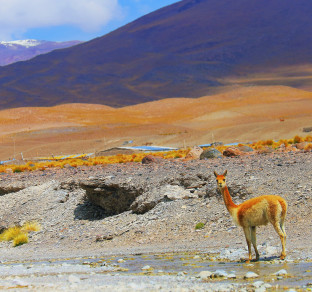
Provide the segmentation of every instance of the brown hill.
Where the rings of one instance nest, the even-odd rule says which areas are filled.
[[[307,134],[302,132],[303,127],[311,127],[312,92],[281,86],[273,86],[265,87],[256,86],[252,87],[234,87],[229,91],[215,95],[202,97],[197,99],[187,98],[166,99],[117,109],[102,105],[84,104],[71,104],[42,108],[19,108],[0,111],[0,160],[5,160],[14,156],[19,157],[21,152],[26,157],[93,152],[117,146],[122,146],[125,141],[133,140],[133,145],[142,145],[148,143],[155,145],[163,145],[180,147],[198,145],[216,141],[229,142],[242,142],[255,141],[261,139],[272,139],[291,138],[298,134],[302,136]]]
[[[51,106],[64,103],[89,103],[102,104],[118,107],[171,97],[198,97],[216,92],[224,85],[232,85],[237,83],[257,85],[289,85],[294,87],[311,89],[312,37],[312,2],[308,0],[183,0],[145,16],[107,35],[68,49],[59,50],[27,61],[0,68],[0,109],[27,106]]]

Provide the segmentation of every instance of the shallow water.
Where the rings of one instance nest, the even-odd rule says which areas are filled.
[[[88,289],[89,285],[100,285],[104,283],[111,285],[116,288],[120,285],[126,285],[130,278],[132,283],[141,283],[140,286],[131,286],[135,290],[139,290],[145,280],[151,284],[142,288],[148,290],[158,283],[162,283],[162,288],[166,280],[172,286],[172,282],[176,282],[177,287],[191,288],[194,283],[204,288],[209,284],[209,289],[218,290],[219,284],[232,284],[236,287],[251,287],[257,280],[269,284],[274,288],[295,288],[299,290],[309,290],[312,284],[312,262],[308,260],[298,262],[291,260],[281,261],[275,258],[269,258],[247,264],[243,262],[231,261],[227,259],[220,261],[216,255],[200,253],[163,253],[161,254],[141,254],[122,256],[115,256],[93,257],[44,261],[10,262],[4,262],[0,264],[0,288],[13,288],[17,286],[30,287],[38,289],[49,286],[58,289],[73,285],[72,280],[67,276],[76,275],[80,288]],[[219,277],[203,280],[197,277],[200,271],[209,271],[213,273],[218,270],[222,270],[227,274],[234,274],[236,278]],[[249,279],[244,279],[247,272],[254,272],[260,277]],[[273,274],[283,269],[287,271],[287,275],[279,276]],[[56,283],[61,286],[55,287]],[[23,282],[16,282],[17,279]]]

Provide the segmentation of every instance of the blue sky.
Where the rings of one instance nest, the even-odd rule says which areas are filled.
[[[0,0],[0,41],[4,41],[26,39],[33,39],[55,41],[80,40],[85,41],[105,34],[136,19],[141,16],[173,3],[178,2],[178,0]]]

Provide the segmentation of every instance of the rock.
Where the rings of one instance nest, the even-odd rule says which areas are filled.
[[[213,277],[216,278],[220,278],[227,277],[228,275],[228,273],[226,271],[222,270],[217,270],[213,273]]]
[[[302,142],[295,144],[295,147],[300,150],[304,150],[305,148],[309,143],[307,142]]]
[[[112,233],[108,233],[104,235],[98,235],[96,236],[96,240],[94,241],[99,242],[107,240],[111,240],[115,237],[114,236]]]
[[[242,152],[254,152],[254,149],[246,145],[241,145],[243,146],[237,146],[237,149],[241,151]]]
[[[185,277],[186,273],[185,275],[185,272],[179,272],[177,275],[177,277]]]
[[[142,160],[142,164],[160,163],[163,161],[163,158],[154,156],[152,155],[149,155],[145,156]]]
[[[144,193],[140,196],[136,198],[134,202],[131,204],[130,208],[134,213],[139,214],[143,214],[149,211],[155,207],[159,202],[163,201],[164,198],[158,190],[158,192],[154,189],[150,191],[145,193]]]
[[[212,276],[212,272],[208,271],[202,271],[196,276],[199,278],[203,280],[207,280]]]
[[[286,147],[285,151],[288,152],[296,152],[301,151],[299,149],[294,146],[289,145],[289,146]]]
[[[191,160],[192,159],[199,159],[201,154],[203,153],[203,149],[197,146],[195,146],[186,154],[185,159]]]
[[[250,196],[250,192],[248,190],[245,185],[241,185],[236,183],[232,183],[228,188],[230,193],[233,197],[238,197],[242,199],[243,199]]]
[[[312,132],[312,127],[305,127],[304,129],[303,127],[303,132]]]
[[[15,278],[12,282],[12,284],[16,286],[25,287],[29,286],[29,283],[28,283],[23,280],[19,278]]]
[[[312,152],[312,143],[308,143],[310,144],[307,144],[305,148],[304,147],[304,152]]]
[[[210,145],[214,147],[219,146],[221,146],[225,143],[221,142],[214,142]]]
[[[197,197],[196,195],[192,194],[189,190],[185,190],[183,187],[179,186],[174,186],[168,185],[165,190],[164,193],[164,198],[168,199],[173,201],[176,200],[188,199]]]
[[[222,153],[218,150],[214,148],[210,148],[205,150],[201,153],[200,158],[201,160],[205,159],[222,158]]]
[[[256,288],[259,288],[265,284],[265,282],[263,281],[257,281],[253,283],[252,286]]]
[[[288,274],[286,270],[284,269],[279,270],[278,272],[274,273],[274,275],[279,276],[286,276]]]
[[[244,153],[237,148],[235,147],[229,147],[227,148],[223,151],[223,155],[227,157],[231,157],[240,156],[244,154]]]
[[[147,265],[141,268],[143,269],[140,270],[147,271],[153,270],[153,268],[151,266]]]
[[[247,272],[244,277],[246,279],[255,278],[259,277],[259,275],[255,273],[250,271],[251,272]]]
[[[269,154],[274,152],[274,149],[271,147],[266,146],[264,147],[263,148],[256,151],[258,154]]]

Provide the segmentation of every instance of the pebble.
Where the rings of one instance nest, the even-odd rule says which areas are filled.
[[[264,282],[262,281],[257,281],[253,283],[252,286],[256,288],[259,288],[264,285]]]
[[[143,267],[142,268],[143,271],[152,270],[153,268],[151,266],[147,265]]]
[[[21,279],[17,278],[12,281],[13,285],[20,286],[28,286],[28,283]]]
[[[274,275],[279,276],[286,276],[288,274],[286,270],[284,269],[279,270],[278,272],[274,273]]]
[[[212,274],[212,272],[208,271],[201,271],[198,275],[197,277],[203,280],[207,280],[207,279],[211,278]]]
[[[256,278],[260,276],[259,275],[253,272],[247,272],[244,277],[246,279],[252,278]]]
[[[185,275],[185,272],[180,272],[176,275],[179,277],[185,277],[186,273]]]

